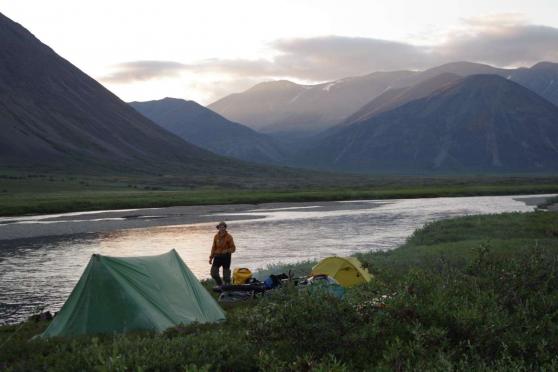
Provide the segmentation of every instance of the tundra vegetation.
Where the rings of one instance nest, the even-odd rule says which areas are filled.
[[[392,251],[363,253],[358,256],[375,276],[374,282],[347,290],[345,298],[339,299],[321,291],[308,292],[289,286],[256,300],[227,308],[227,320],[219,324],[195,324],[173,328],[162,334],[144,333],[80,337],[71,339],[28,340],[47,326],[45,320],[0,327],[0,369],[15,370],[282,370],[501,370],[558,370],[558,213],[534,212],[464,217],[432,223],[418,230],[400,247]],[[274,272],[293,268],[297,274],[307,273],[311,263],[270,268]]]
[[[435,197],[558,193],[558,176],[527,176],[433,176],[429,177],[377,175],[363,176],[316,173],[309,173],[303,182],[299,179],[292,180],[241,178],[235,179],[219,176],[214,179],[159,175],[147,176],[114,175],[101,177],[94,175],[73,175],[58,173],[37,173],[5,172],[0,174],[0,216],[11,216],[27,214],[58,213],[97,210],[219,204],[255,204],[269,202],[288,202]],[[210,184],[214,186],[201,186]]]

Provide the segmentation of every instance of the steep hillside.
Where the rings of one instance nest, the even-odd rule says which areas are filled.
[[[491,173],[524,171],[533,172],[558,171],[558,108],[526,88],[496,75],[474,75],[454,82],[445,88],[426,97],[415,100],[391,110],[378,114],[367,120],[355,123],[323,139],[311,149],[299,156],[298,161],[309,166],[322,168],[364,172],[486,172]]]
[[[463,61],[445,64],[419,72],[408,71],[376,72],[365,76],[353,77],[316,85],[301,85],[286,81],[269,82],[260,84],[244,92],[231,95],[223,98],[208,107],[229,119],[249,126],[254,129],[276,135],[283,134],[295,136],[312,135],[344,122],[354,122],[354,118],[348,119],[364,106],[379,97],[383,99],[401,94],[399,89],[412,87],[440,76],[450,74],[464,77],[479,74],[491,74],[501,76],[519,83],[552,102],[558,105],[558,64],[544,62],[529,68],[510,69],[496,68],[488,65]]]
[[[280,163],[285,157],[284,150],[277,141],[263,134],[257,132],[247,127],[230,121],[218,114],[192,101],[170,98],[160,100],[143,102],[131,102],[130,105],[143,115],[152,120],[163,128],[177,135],[183,139],[198,146],[219,154],[249,161],[254,161],[262,163]]]
[[[93,169],[106,169],[132,171],[204,173],[224,171],[230,167],[244,167],[231,160],[223,159],[188,143],[154,124],[41,42],[21,26],[0,13],[0,128],[0,165],[11,168],[40,169],[72,169],[82,171]]]
[[[388,111],[411,101],[429,96],[437,91],[445,88],[455,81],[461,79],[461,76],[451,73],[443,73],[434,77],[407,88],[390,89],[367,104],[355,113],[347,118],[341,125],[344,126],[357,122],[366,120],[382,112]]]
[[[463,77],[474,75],[487,74],[502,76],[508,76],[513,70],[498,68],[489,65],[478,63],[463,61],[453,62],[440,65],[420,72],[401,81],[394,85],[394,87],[409,87],[431,79],[442,74],[454,74]]]
[[[534,91],[554,104],[558,106],[558,63],[542,62],[527,69],[522,68],[514,71],[509,77],[512,80]]]
[[[260,84],[244,92],[228,96],[208,106],[212,110],[231,120],[247,125],[256,130],[268,133],[287,133],[312,134],[337,124],[349,115],[357,110],[373,98],[387,90],[394,81],[415,73],[407,71],[397,71],[395,72],[379,72],[360,77],[353,77],[316,85],[301,85],[286,81],[269,82]]]

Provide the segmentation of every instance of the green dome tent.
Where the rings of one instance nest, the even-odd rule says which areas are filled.
[[[174,249],[165,254],[155,256],[135,257],[111,257],[94,254],[76,286],[60,311],[46,330],[38,337],[69,336],[103,333],[119,333],[142,330],[160,332],[172,326],[194,322],[213,322],[225,319],[225,313],[188,268]]]

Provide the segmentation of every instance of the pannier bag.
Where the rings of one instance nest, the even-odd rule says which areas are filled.
[[[235,268],[233,271],[233,284],[245,284],[252,276],[252,272],[247,268]]]
[[[283,274],[275,275],[271,275],[267,278],[264,281],[264,285],[266,289],[272,289],[277,287],[281,285],[282,281],[285,280],[289,278],[286,274],[282,273]]]

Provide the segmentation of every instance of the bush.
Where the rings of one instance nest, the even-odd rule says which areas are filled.
[[[348,348],[352,348],[350,336],[355,328],[359,327],[359,319],[353,307],[348,303],[337,298],[325,291],[301,291],[295,288],[286,288],[267,298],[251,309],[247,309],[237,316],[238,326],[245,325],[248,343],[257,345],[264,350],[272,350],[286,360],[293,360],[306,354],[314,355],[320,358],[328,354],[341,357]]]

